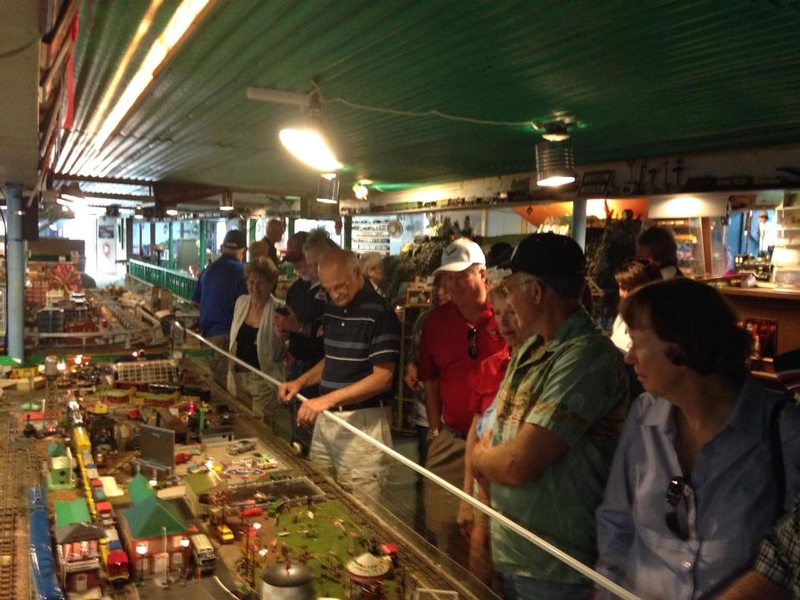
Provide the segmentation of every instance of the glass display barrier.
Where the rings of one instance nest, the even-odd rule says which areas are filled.
[[[605,588],[608,597],[636,598],[562,550],[418,465],[417,437],[395,434],[391,444],[383,444],[361,430],[372,425],[364,411],[331,411],[318,414],[314,443],[311,428],[296,425],[302,395],[288,405],[275,405],[278,381],[258,371],[176,322],[169,329],[172,357],[183,386],[211,391],[197,406],[204,413],[195,434],[209,460],[202,466],[220,474],[219,488],[188,501],[209,517],[205,524],[219,549],[221,561],[265,598],[277,565],[303,564],[308,568],[316,597],[357,598],[504,597],[490,559],[489,538],[495,536],[513,549],[522,548],[521,564],[545,564],[565,580]],[[454,522],[459,510],[486,529],[474,528],[472,542],[453,528],[454,535],[434,531],[442,521]],[[336,471],[335,479],[318,468],[318,461],[307,458],[313,444],[327,442]],[[226,547],[213,532],[232,530],[237,542]],[[219,363],[231,366],[225,381],[220,381]],[[175,466],[176,476],[186,472],[183,465]],[[176,446],[176,456],[191,453]],[[241,391],[230,395],[230,382]],[[317,445],[310,454],[318,460]]]

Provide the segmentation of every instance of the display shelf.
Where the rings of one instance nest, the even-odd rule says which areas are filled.
[[[776,209],[776,219],[777,227],[776,231],[777,245],[783,247],[800,247],[800,204],[794,204],[796,197],[791,194],[784,203]],[[788,206],[785,202],[791,202]]]

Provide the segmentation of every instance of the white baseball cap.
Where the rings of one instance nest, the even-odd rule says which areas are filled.
[[[486,265],[485,255],[478,244],[467,238],[459,238],[447,246],[442,253],[441,266],[433,272],[434,275],[440,272],[460,272],[465,270],[474,264]]]

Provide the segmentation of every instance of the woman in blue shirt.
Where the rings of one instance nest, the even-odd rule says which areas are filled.
[[[780,395],[770,392],[747,373],[751,341],[731,308],[715,288],[684,278],[646,284],[625,301],[621,312],[633,341],[625,362],[631,363],[645,391],[632,406],[616,453],[604,500],[597,513],[599,557],[598,570],[642,598],[680,600],[707,599],[751,564],[760,539],[800,490],[800,411]]]

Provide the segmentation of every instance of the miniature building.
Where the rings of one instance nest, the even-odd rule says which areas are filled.
[[[73,595],[78,596],[83,599],[101,598],[101,565],[99,548],[100,541],[107,535],[103,529],[91,523],[87,502],[82,498],[70,502],[55,502],[56,530],[56,540],[59,571],[59,578],[68,598]]]
[[[213,495],[226,490],[228,482],[224,479],[215,471],[207,469],[199,472],[187,474],[184,479],[185,489],[185,499],[192,513],[196,517],[200,517],[208,513],[213,503],[211,499]]]
[[[385,597],[383,582],[383,578],[388,572],[392,565],[391,558],[387,556],[378,557],[371,553],[367,552],[348,562],[347,566],[349,587],[349,597],[353,599],[366,598],[373,600],[377,600]]]
[[[125,541],[129,556],[137,556],[136,568],[140,573],[151,574],[184,568],[184,552],[179,540],[189,535],[189,528],[179,511],[170,502],[157,497],[144,476],[139,474],[128,484],[128,490],[134,505],[125,511],[119,518],[121,536]],[[143,556],[136,555],[136,548],[141,542],[148,549]]]

